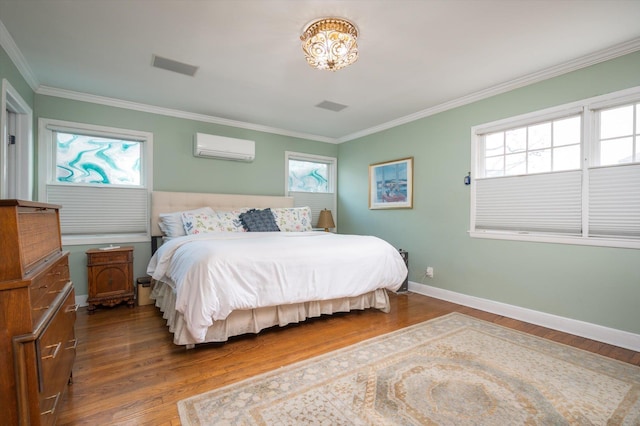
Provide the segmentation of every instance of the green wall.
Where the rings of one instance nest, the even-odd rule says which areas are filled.
[[[153,189],[160,191],[176,191],[270,195],[284,195],[285,175],[285,150],[335,157],[338,151],[337,145],[190,120],[42,95],[35,95],[34,117],[63,120],[151,132],[153,136]],[[207,133],[256,141],[256,159],[251,163],[199,158],[193,157],[192,138],[196,132]],[[87,295],[86,250],[97,245],[64,246],[70,253],[70,268],[77,295]],[[151,255],[150,243],[134,243],[134,257],[134,276],[139,277],[146,275],[146,267]]]
[[[53,97],[34,94],[4,51],[0,48],[0,78],[7,78],[34,110],[34,119],[42,117],[147,131],[154,133],[154,190],[282,195],[284,190],[284,150],[338,157],[340,232],[377,235],[410,252],[410,277],[411,281],[457,292],[640,334],[640,310],[636,307],[640,296],[640,250],[474,239],[469,238],[469,188],[462,184],[470,165],[470,128],[475,125],[640,85],[640,53],[635,53],[352,141],[335,145]],[[368,164],[409,156],[414,156],[414,209],[368,211]],[[256,160],[251,164],[195,158],[191,154],[191,139],[195,131],[256,140]],[[71,253],[71,271],[78,295],[87,295],[86,260],[84,252],[93,246],[65,246]],[[150,252],[149,243],[135,244],[135,277],[144,275]],[[422,279],[422,272],[428,265],[435,268],[434,279]]]
[[[480,101],[339,145],[338,182],[340,233],[370,233],[381,237],[410,253],[410,280],[438,288],[640,334],[640,250],[479,239],[469,238],[470,192],[463,179],[470,169],[471,126],[640,85],[640,53],[635,53]],[[373,163],[414,156],[414,208],[409,210],[368,210],[368,165]],[[434,278],[423,279],[423,272],[428,265],[434,267]]]
[[[20,95],[27,104],[33,109],[34,97],[34,93],[26,81],[22,76],[4,49],[0,46],[0,81],[6,78],[9,82]]]

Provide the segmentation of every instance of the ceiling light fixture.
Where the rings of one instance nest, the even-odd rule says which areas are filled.
[[[318,69],[335,71],[345,67],[355,62],[358,58],[358,52],[357,43],[358,31],[355,25],[345,19],[337,18],[324,18],[312,22],[307,26],[300,37],[304,54],[309,65]]]

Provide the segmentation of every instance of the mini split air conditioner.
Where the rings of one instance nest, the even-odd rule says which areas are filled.
[[[198,157],[202,157],[251,162],[255,157],[255,142],[251,140],[238,139],[214,135],[200,133],[196,133],[194,140],[194,156]]]

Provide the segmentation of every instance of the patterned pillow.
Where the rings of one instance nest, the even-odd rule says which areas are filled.
[[[186,235],[190,235],[213,232],[219,232],[223,230],[219,226],[219,222],[217,214],[214,211],[210,212],[182,212],[182,221],[184,229]]]
[[[212,208],[208,207],[203,207],[201,208],[182,212],[166,213],[160,214],[158,225],[167,238],[172,238],[186,235],[183,223],[182,216],[183,213],[198,213],[203,212],[213,214],[214,212]]]
[[[289,232],[312,231],[312,226],[311,221],[312,216],[310,207],[281,208],[273,208],[272,211],[275,221],[280,231]]]
[[[243,225],[241,221],[239,215],[249,210],[248,208],[239,209],[230,211],[215,211],[218,218],[218,228],[223,231],[228,232],[247,232]]]
[[[239,217],[246,230],[250,232],[278,232],[280,230],[275,222],[271,209],[267,208],[263,210],[252,209],[239,215]]]

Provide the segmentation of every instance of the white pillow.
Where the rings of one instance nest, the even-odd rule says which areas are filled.
[[[279,208],[272,208],[271,210],[278,228],[283,232],[289,232],[312,231],[312,215],[310,207]]]
[[[200,208],[183,212],[165,213],[159,215],[159,220],[158,225],[166,237],[172,238],[187,235],[185,231],[182,218],[182,214],[186,212],[199,213],[207,213],[214,214],[213,208],[208,207]]]

